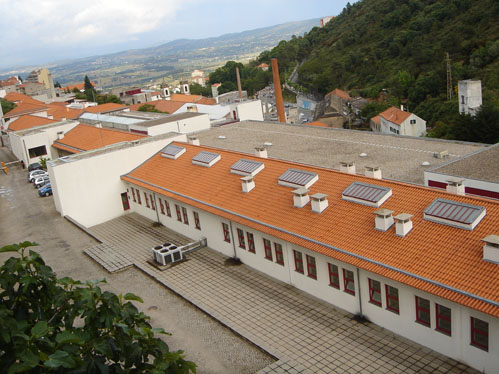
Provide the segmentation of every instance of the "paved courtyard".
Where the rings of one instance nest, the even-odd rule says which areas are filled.
[[[114,271],[119,270],[110,251],[114,250],[128,260],[123,262],[123,268],[129,266],[129,260],[138,268],[278,359],[258,373],[452,373],[478,373],[469,367],[391,333],[373,324],[356,322],[351,314],[339,310],[291,286],[273,279],[244,265],[229,265],[226,257],[211,249],[204,248],[187,256],[188,260],[165,269],[159,269],[147,262],[151,257],[151,247],[166,241],[188,243],[187,239],[136,214],[130,214],[88,229],[89,233],[104,244],[105,256],[99,256],[96,248],[86,253],[104,266],[112,266]],[[106,265],[106,260],[114,263]]]

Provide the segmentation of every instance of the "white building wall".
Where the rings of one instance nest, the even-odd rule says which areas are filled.
[[[201,114],[201,115],[180,120],[149,127],[145,126],[141,126],[140,123],[129,125],[130,130],[146,131],[149,136],[154,136],[164,134],[170,132],[174,132],[182,134],[188,134],[199,131],[205,130],[210,128],[210,120],[208,114]]]
[[[477,195],[498,198],[499,198],[499,183],[492,182],[466,178],[460,177],[456,178],[463,180],[463,184],[466,188],[470,189],[470,188],[484,191],[488,191],[490,193],[484,192]],[[447,185],[448,180],[457,177],[451,175],[438,173],[439,172],[424,171],[424,185],[432,187],[438,187],[432,184],[430,181],[441,183]]]
[[[411,114],[405,121],[401,123],[400,128],[400,135],[413,136],[424,136],[426,133],[426,121],[415,115]]]
[[[240,121],[251,120],[260,121],[264,120],[263,114],[262,105],[260,100],[251,100],[253,101],[248,101],[235,104],[235,109],[237,112],[237,116]]]
[[[479,109],[482,104],[482,99],[481,80],[464,80],[458,82],[459,109],[460,113],[475,115],[477,110]]]

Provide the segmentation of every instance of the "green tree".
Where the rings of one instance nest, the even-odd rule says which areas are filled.
[[[206,97],[210,97],[212,96],[211,87],[209,86],[204,87],[199,84],[195,83],[191,83],[189,86],[189,87],[191,94],[197,95],[201,95]]]
[[[1,247],[0,252],[13,252],[17,255],[8,259],[0,268],[0,366],[3,373],[12,374],[22,372],[41,373],[196,373],[195,363],[185,360],[182,351],[170,351],[167,344],[154,335],[166,333],[162,329],[154,328],[149,324],[150,318],[138,310],[131,301],[143,302],[139,297],[129,293],[123,296],[103,290],[97,285],[106,281],[88,281],[84,283],[67,277],[58,279],[50,267],[46,265],[38,253],[31,250],[26,254],[27,249],[36,244],[28,242]]]
[[[56,82],[54,85],[55,88],[61,88],[61,84],[57,81]]]
[[[381,102],[382,103],[376,102],[371,102],[367,104],[366,104],[361,111],[361,117],[366,119],[368,121],[373,117],[374,117],[381,113],[390,107],[389,103]]]
[[[0,98],[0,103],[2,108],[2,112],[5,114],[15,108],[16,106],[15,104],[9,101],[2,98]]]
[[[164,111],[164,112],[157,109],[156,108],[154,105],[150,104],[142,104],[138,109],[138,111],[147,112],[164,113],[168,114],[168,112]]]
[[[85,75],[84,82],[84,93],[88,101],[96,102],[97,100],[97,93],[92,84],[90,80],[87,75]]]
[[[115,95],[109,94],[100,94],[96,96],[96,100],[98,104],[113,103],[121,104],[121,100]]]

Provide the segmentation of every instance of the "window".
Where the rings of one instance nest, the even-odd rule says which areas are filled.
[[[279,265],[284,265],[284,259],[283,254],[282,245],[278,243],[274,243],[274,247],[276,259],[276,263],[281,264]]]
[[[188,225],[189,224],[187,210],[185,207],[182,207],[183,220],[184,224]]]
[[[471,317],[471,345],[477,347],[486,351],[488,351],[488,340],[489,330],[488,323],[477,318]]]
[[[343,269],[344,287],[344,291],[352,295],[355,295],[355,289],[354,276],[353,271]]]
[[[164,200],[165,205],[166,209],[166,213],[168,217],[171,217],[171,211],[169,203],[167,200]]]
[[[137,188],[136,190],[137,196],[137,200],[140,205],[141,205],[141,199],[140,192]]]
[[[436,330],[445,334],[451,335],[451,309],[438,304],[436,304]]]
[[[132,193],[133,201],[136,202],[136,198],[134,188],[132,187],[131,189]]]
[[[238,228],[237,231],[238,239],[239,243],[239,247],[245,249],[246,249],[245,241],[244,232],[242,229]]]
[[[317,279],[317,274],[315,258],[313,256],[307,255],[306,254],[307,266],[307,276],[313,279]]]
[[[153,196],[151,193],[150,197],[151,201],[151,206],[152,210],[155,210],[155,201]]]
[[[271,244],[270,240],[263,238],[264,246],[265,258],[271,261],[273,261]]]
[[[295,270],[296,271],[303,274],[304,272],[303,260],[302,253],[295,250],[292,252],[294,252]]]
[[[199,230],[201,230],[200,220],[198,212],[193,212],[194,220],[195,224],[195,228]]]
[[[146,192],[144,192],[144,194],[146,205],[149,209],[150,207],[148,197]]]
[[[461,104],[465,104],[465,96],[463,95],[461,95]]]
[[[175,204],[177,219],[180,222],[182,222],[182,217],[181,213],[180,206],[179,206],[176,204]]]
[[[385,286],[386,296],[386,309],[398,314],[399,314],[399,300],[398,289],[394,287],[387,285]]]
[[[430,314],[430,301],[426,299],[416,296],[416,322],[423,324],[425,326],[430,327],[431,325]]]
[[[416,120],[415,119],[411,119],[413,120],[410,120],[410,124],[416,124]]]
[[[32,158],[47,155],[46,147],[47,146],[44,145],[40,146],[28,149],[29,157]]]
[[[160,210],[161,214],[165,215],[165,211],[163,203],[161,199],[162,198],[158,198],[160,207]]]
[[[338,266],[328,263],[329,277],[329,285],[335,288],[340,289],[340,283],[338,270]]]
[[[223,229],[224,240],[229,243],[231,242],[230,238],[229,225],[226,223],[222,223]]]
[[[248,247],[248,251],[252,253],[255,253],[255,249],[254,238],[253,234],[249,232],[247,232]]]
[[[369,284],[369,300],[371,303],[380,307],[382,306],[381,291],[381,283],[378,281],[369,278],[368,280]]]
[[[123,206],[123,208],[125,211],[130,209],[128,194],[127,192],[123,192],[125,193],[121,193],[121,197]]]

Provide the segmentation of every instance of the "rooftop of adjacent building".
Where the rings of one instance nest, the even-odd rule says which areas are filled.
[[[145,105],[150,105],[154,107],[156,109],[162,112],[171,113],[169,114],[174,113],[181,107],[186,103],[182,101],[166,100],[155,100],[146,103],[142,103],[131,105],[130,108],[131,111],[138,111],[139,108]]]
[[[29,129],[36,127],[54,123],[59,122],[56,120],[48,119],[48,118],[31,115],[24,115],[9,124],[9,131],[17,131]]]

